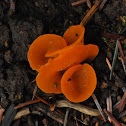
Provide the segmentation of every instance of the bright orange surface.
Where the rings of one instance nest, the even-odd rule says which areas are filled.
[[[96,78],[95,72],[91,66],[87,64],[81,65],[77,65],[80,63],[86,60],[88,61],[92,61],[97,55],[99,51],[98,47],[97,46],[92,44],[86,45],[84,45],[84,37],[85,29],[83,26],[79,25],[74,25],[67,29],[63,36],[63,37],[53,34],[47,34],[39,36],[31,45],[27,54],[28,60],[32,69],[37,71],[39,72],[36,78],[36,82],[39,88],[43,91],[47,93],[54,93],[59,94],[63,92],[66,97],[71,101],[76,102],[80,102],[86,100],[93,92],[96,86],[97,79]],[[67,70],[64,75],[63,74],[63,70]],[[61,89],[62,86],[62,91]]]
[[[68,100],[72,101],[73,102],[80,102],[84,101],[90,97],[94,91],[96,87],[97,81],[96,74],[93,68],[88,64],[86,63],[82,65],[76,65],[68,69],[64,74],[61,80],[61,88],[62,92]]]
[[[55,57],[59,54],[57,53],[60,53],[64,51],[68,48],[73,47],[71,46],[82,45],[84,44],[84,38],[85,28],[83,26],[79,25],[74,25],[72,26],[66,30],[66,31],[63,36],[63,37],[66,41],[68,46],[65,48],[61,49],[54,51],[56,50],[52,51],[52,50],[47,52],[45,56],[46,57]]]
[[[83,26],[79,25],[74,25],[72,26],[66,30],[63,36],[63,37],[66,41],[68,46],[69,45],[74,44],[75,45],[79,44],[83,44],[84,40],[83,42],[84,38],[85,28]]]
[[[27,57],[28,57],[28,60],[32,69],[38,71],[40,70],[38,69],[42,66],[40,65],[43,65],[47,63],[49,58],[45,57],[45,54],[49,51],[60,49],[65,47],[66,45],[67,47],[66,41],[60,36],[53,34],[46,34],[44,35],[39,36],[36,40],[35,38],[34,42],[31,45],[29,49]]]
[[[69,48],[68,48],[64,51],[59,54],[56,58],[52,59],[50,58],[47,64],[40,67],[40,68],[37,78],[36,76],[36,81],[39,88],[43,91],[47,93],[61,93],[61,78],[62,76],[61,71],[65,70],[75,65],[80,63],[85,60],[88,59],[89,54],[94,60],[94,53],[90,54],[90,52],[88,50],[89,47],[92,46],[95,51],[97,51],[97,55],[98,53],[97,46],[95,45],[77,45]],[[53,85],[57,84],[57,86],[56,87]],[[96,58],[96,55],[95,56]]]
[[[48,66],[49,64],[53,67],[52,68],[60,71],[65,70],[69,68],[74,65],[78,64],[86,60],[88,60],[92,61],[97,55],[99,51],[98,46],[96,45],[90,44],[88,45],[80,45],[72,46],[68,46],[58,51],[57,56],[57,57],[49,61],[51,62],[48,62]],[[55,54],[55,50],[54,52],[53,56]],[[91,46],[91,50],[90,48]]]
[[[43,91],[47,93],[53,93],[58,94],[62,93],[61,90],[61,84],[60,80],[61,82],[62,73],[58,71],[56,71],[50,66],[45,65],[41,67],[38,74],[36,78],[36,82],[39,88]]]

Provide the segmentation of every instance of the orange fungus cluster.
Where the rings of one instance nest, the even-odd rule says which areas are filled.
[[[95,89],[96,87],[97,82],[97,78],[94,70],[92,66],[86,63],[82,64],[79,64],[86,60],[87,61],[92,61],[97,55],[99,51],[99,50],[98,46],[92,44],[84,45],[84,37],[85,29],[83,26],[79,25],[74,25],[69,28],[66,31],[63,36],[63,37],[53,34],[47,34],[39,36],[31,45],[28,52],[28,60],[32,69],[38,71],[38,74],[36,78],[36,82],[39,88],[43,91],[47,93],[54,93],[58,94],[63,93],[66,97],[68,99],[73,102],[81,102],[89,98]]]

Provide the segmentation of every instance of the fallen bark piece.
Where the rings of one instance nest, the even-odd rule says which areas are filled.
[[[26,108],[21,110],[15,115],[14,120],[16,120],[20,118],[29,114],[30,114],[30,111],[28,107]]]
[[[76,103],[70,103],[66,100],[60,100],[56,102],[56,107],[68,107],[76,110],[85,114],[93,116],[99,116],[100,114],[99,110],[90,108],[86,106]]]

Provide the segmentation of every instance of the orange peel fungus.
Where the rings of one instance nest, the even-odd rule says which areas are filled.
[[[86,60],[88,61],[92,61],[97,55],[99,51],[99,48],[95,45],[91,44],[87,45],[84,45],[84,37],[85,29],[83,26],[79,25],[74,25],[67,29],[63,36],[63,37],[53,34],[48,34],[42,35],[35,40],[31,45],[28,52],[28,60],[32,69],[33,69],[39,72],[36,78],[36,82],[39,88],[43,91],[47,93],[54,93],[58,94],[63,93],[70,101],[75,102],[80,102],[85,100],[90,97],[90,96],[93,92],[96,86],[97,80],[96,75],[94,70],[90,65],[86,64],[80,65],[80,63]],[[90,78],[94,78],[91,81]],[[69,79],[70,77],[70,81],[68,81]],[[73,95],[74,97],[71,96]]]
[[[61,85],[60,81],[62,76],[61,72],[73,66],[82,62],[87,59],[93,60],[97,55],[98,53],[98,47],[95,45],[90,44],[88,45],[78,45],[68,48],[65,50],[65,48],[60,50],[64,50],[60,53],[59,54],[56,58],[52,59],[50,59],[46,65],[41,66],[40,71],[39,69],[39,74],[37,75],[36,80],[38,87],[43,91],[47,93],[61,93]],[[89,47],[93,47],[94,51],[93,50],[91,54],[90,55],[90,51]]]
[[[96,87],[97,81],[96,73],[95,72],[92,66],[86,63],[82,65],[81,64],[77,65],[74,66],[68,69],[64,74],[61,80],[61,86],[62,92],[66,97],[69,100],[73,102],[80,102],[84,101],[90,97],[94,91]]]
[[[45,64],[47,63],[49,58],[45,57],[45,54],[49,51],[60,49],[65,47],[66,45],[67,47],[67,43],[66,42],[61,36],[53,34],[47,34],[39,36],[36,40],[35,38],[34,42],[31,45],[29,49],[27,57],[28,57],[28,60],[32,69],[38,71],[39,71],[40,67]]]

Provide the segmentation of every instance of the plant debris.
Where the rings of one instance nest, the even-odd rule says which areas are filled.
[[[119,125],[126,126],[126,102],[125,98],[126,86],[126,19],[126,4],[125,0],[100,0],[96,1],[86,0],[65,0],[67,1],[60,0],[13,0],[1,0],[0,3],[0,126],[18,126],[23,125],[34,126],[45,125],[54,126],[63,125],[66,117],[66,124],[69,126],[79,126],[83,125],[96,126]],[[84,45],[93,44],[97,45],[99,48],[99,53],[95,60],[89,63],[95,70],[97,77],[97,84],[94,93],[98,98],[93,101],[92,97],[80,103],[73,103],[67,100],[63,94],[53,94],[45,93],[36,87],[36,80],[35,78],[38,73],[30,68],[27,58],[27,53],[30,46],[37,37],[44,34],[56,34],[62,37],[64,32],[71,26],[81,24],[85,27],[85,32],[82,43],[84,42]],[[118,45],[119,51],[114,64],[114,69],[112,68],[114,52],[116,46],[115,41],[118,40]],[[67,79],[67,82],[72,83],[74,76]],[[80,33],[76,32],[74,37],[78,37]],[[109,79],[111,69],[113,78]],[[54,83],[54,87],[56,88],[58,84]],[[70,35],[72,39],[74,36]],[[65,70],[60,73],[63,74]],[[98,105],[96,107],[95,101]],[[104,117],[107,121],[105,123]]]

